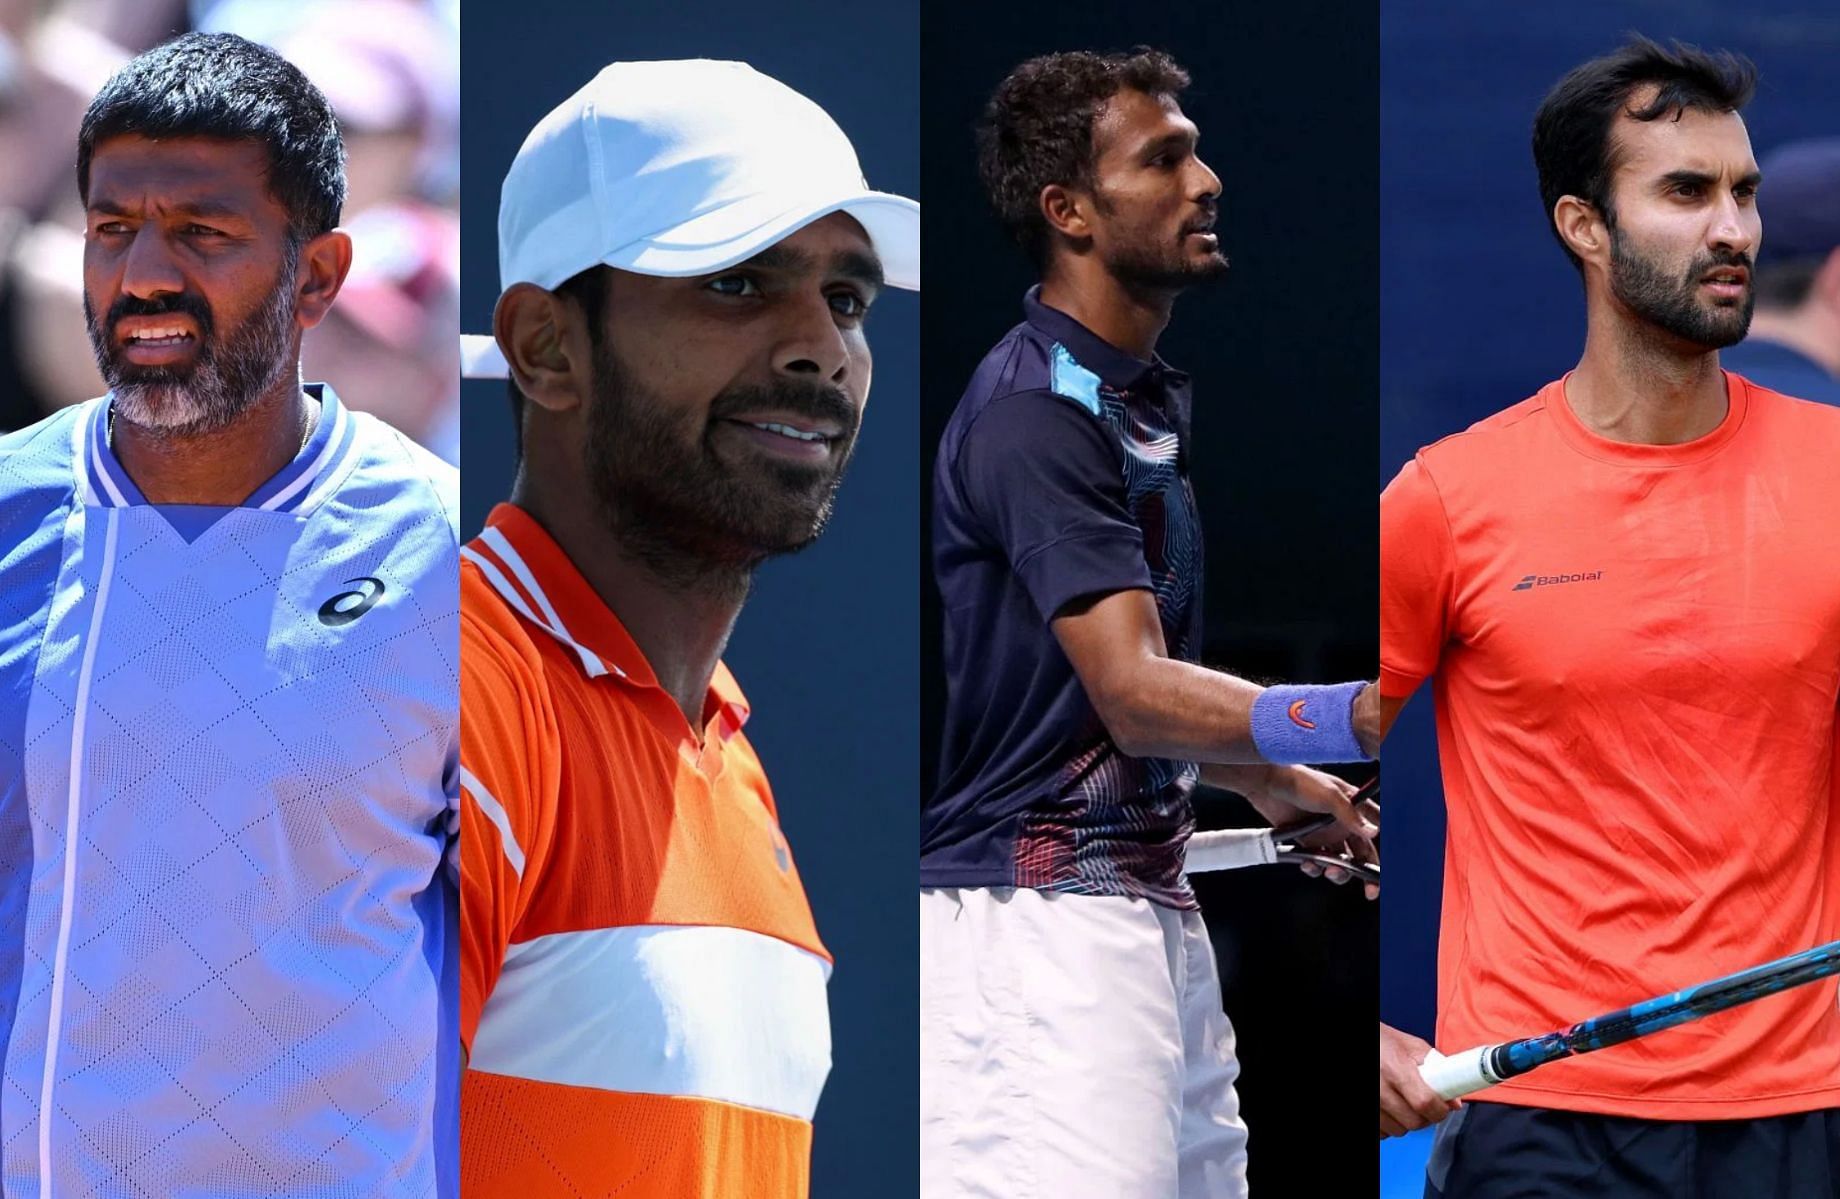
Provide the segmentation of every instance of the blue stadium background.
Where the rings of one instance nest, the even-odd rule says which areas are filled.
[[[769,773],[825,941],[838,962],[830,990],[835,1064],[816,1116],[813,1194],[822,1197],[911,1193],[917,1170],[917,998],[914,811],[918,772],[917,655],[919,536],[917,423],[918,299],[911,293],[889,291],[869,319],[876,375],[859,450],[829,531],[812,550],[766,567],[735,631],[727,659],[755,707],[749,730]],[[653,5],[521,0],[468,8],[463,39],[463,328],[486,333],[497,292],[496,209],[503,173],[531,125],[608,62],[623,59],[704,57],[744,59],[803,92],[833,114],[853,140],[871,185],[919,199],[919,13],[912,0],[870,5],[764,4],[710,0]],[[463,395],[464,521],[471,536],[493,503],[509,493],[514,463],[503,382],[469,382]]]
[[[1758,155],[1789,139],[1840,135],[1840,8],[1829,2],[1735,4],[1710,0],[1553,0],[1537,5],[1393,2],[1381,9],[1382,279],[1381,480],[1389,480],[1417,448],[1524,398],[1575,364],[1583,343],[1583,307],[1578,278],[1547,230],[1528,146],[1532,117],[1545,92],[1570,67],[1618,45],[1628,31],[1747,53],[1761,68],[1760,92],[1745,116]],[[1435,1016],[1435,954],[1444,825],[1429,694],[1409,704],[1386,744],[1388,887],[1382,913],[1381,1016],[1429,1040]],[[1385,1195],[1418,1195],[1422,1136],[1384,1153]],[[1768,255],[1769,210],[1767,182],[1760,199]]]

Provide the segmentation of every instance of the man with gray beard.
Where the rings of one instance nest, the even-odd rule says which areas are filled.
[[[230,35],[185,35],[129,61],[99,92],[80,126],[77,184],[85,205],[84,300],[89,332],[109,393],[0,440],[0,1013],[7,1104],[0,1106],[0,1190],[7,1194],[452,1195],[457,1134],[455,895],[445,859],[457,783],[457,474],[390,428],[344,407],[329,385],[300,381],[300,337],[327,315],[351,266],[352,242],[337,226],[345,194],[344,149],[328,102],[297,69],[270,51]]]

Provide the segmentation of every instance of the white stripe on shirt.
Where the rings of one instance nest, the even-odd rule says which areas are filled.
[[[826,987],[830,966],[824,959],[775,937],[731,927],[647,925],[554,934],[511,946],[472,1042],[469,1068],[515,1077],[621,1092],[708,1098],[810,1120],[831,1064]]]

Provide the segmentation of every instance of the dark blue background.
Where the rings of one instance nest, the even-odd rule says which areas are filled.
[[[1761,69],[1759,93],[1744,115],[1758,157],[1786,139],[1840,134],[1840,6],[1827,2],[1734,4],[1726,0],[1548,0],[1540,5],[1388,2],[1381,13],[1382,262],[1381,465],[1384,482],[1420,447],[1518,401],[1574,366],[1583,346],[1584,310],[1579,278],[1551,236],[1540,202],[1529,144],[1533,115],[1548,89],[1571,67],[1618,46],[1628,31],[1747,53]],[[1381,1018],[1430,1039],[1434,1012],[1435,955],[1444,825],[1428,688],[1406,708],[1386,745],[1388,886],[1382,917]],[[1760,191],[1764,255],[1769,253],[1768,180]]]
[[[823,938],[838,962],[830,987],[835,1063],[815,1120],[813,1194],[821,1199],[911,1194],[917,1174],[917,948],[915,874],[918,743],[916,636],[918,592],[917,296],[890,289],[868,319],[876,373],[859,449],[829,530],[813,549],[763,568],[725,657],[755,707],[748,729],[768,772]],[[487,333],[497,292],[496,211],[502,175],[530,126],[611,60],[696,57],[743,59],[807,95],[832,114],[854,142],[871,186],[919,199],[919,17],[913,0],[863,5],[725,3],[613,4],[562,0],[469,5],[463,30],[463,327]],[[512,484],[512,441],[504,383],[465,384],[463,485],[465,531],[470,535]]]

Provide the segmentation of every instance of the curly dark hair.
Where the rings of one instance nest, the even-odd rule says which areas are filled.
[[[1052,185],[1091,187],[1094,164],[1093,125],[1106,101],[1126,88],[1157,97],[1177,97],[1190,83],[1190,75],[1167,53],[1141,45],[1126,53],[1063,52],[1033,58],[1019,65],[1000,83],[987,104],[976,129],[980,175],[993,208],[1006,230],[1042,265],[1046,263],[1050,230],[1038,207],[1042,188]]]
[[[136,56],[107,81],[88,107],[79,130],[77,172],[79,194],[87,204],[92,157],[97,145],[117,136],[134,135],[152,139],[192,137],[255,141],[266,146],[269,158],[268,191],[288,213],[290,234],[299,244],[337,227],[346,195],[345,152],[336,119],[328,101],[303,73],[273,51],[232,34],[189,33]]]
[[[1710,53],[1677,41],[1668,47],[1634,33],[1624,48],[1580,65],[1559,81],[1541,104],[1534,122],[1532,145],[1542,200],[1551,229],[1575,267],[1582,271],[1582,261],[1564,241],[1553,218],[1554,207],[1562,196],[1573,195],[1590,203],[1602,213],[1608,228],[1616,229],[1611,180],[1619,161],[1611,135],[1618,113],[1646,123],[1666,116],[1677,121],[1684,112],[1731,113],[1743,107],[1754,94],[1758,72],[1749,58],[1726,51]],[[1658,90],[1640,109],[1630,106],[1634,92],[1652,84]]]

